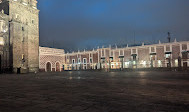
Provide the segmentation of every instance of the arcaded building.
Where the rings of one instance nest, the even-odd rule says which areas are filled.
[[[65,63],[65,54],[63,49],[59,49],[44,47],[39,47],[39,68],[41,72],[52,72],[50,71],[56,72],[54,71],[58,72],[62,71]]]
[[[35,0],[0,0],[0,66],[1,72],[4,71],[9,71],[25,73],[30,72],[38,72],[39,68],[39,11],[37,8],[37,1]]]
[[[70,70],[91,69],[114,69],[135,68],[150,68],[169,67],[167,68],[174,67],[181,67],[185,68],[189,67],[189,41],[177,42],[175,39],[175,42],[169,43],[163,43],[159,42],[158,44],[149,45],[145,45],[144,43],[139,46],[119,48],[115,47],[116,48],[111,48],[111,46],[108,48],[101,48],[91,51],[86,51],[73,53],[69,53],[65,55],[65,70]]]
[[[159,42],[158,44],[149,45],[141,44],[141,46],[137,46],[131,47],[127,46],[123,48],[111,47],[94,49],[90,51],[80,51],[69,53],[64,54],[64,50],[50,48],[40,47],[40,70],[43,71],[57,71],[58,68],[61,67],[60,71],[61,70],[76,70],[103,69],[107,70],[112,69],[125,69],[129,68],[133,69],[138,68],[179,68],[188,69],[189,65],[189,41],[178,42],[175,40],[174,42],[168,43],[163,43]]]

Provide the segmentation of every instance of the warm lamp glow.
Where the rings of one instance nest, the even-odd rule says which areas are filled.
[[[0,37],[0,45],[4,45],[4,41],[3,37]]]

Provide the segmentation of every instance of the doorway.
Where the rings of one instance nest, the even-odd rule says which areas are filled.
[[[47,72],[51,72],[51,63],[49,62],[47,62],[46,66],[46,70]]]
[[[58,61],[56,64],[56,72],[60,72],[60,65]]]

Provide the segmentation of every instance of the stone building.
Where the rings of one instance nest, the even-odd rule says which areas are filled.
[[[87,51],[81,51],[69,53],[64,54],[64,50],[49,48],[40,47],[40,70],[43,71],[57,71],[56,68],[57,67],[56,62],[59,62],[58,67],[59,69],[59,63],[62,68],[62,70],[77,70],[98,69],[125,69],[146,68],[175,68],[188,69],[189,67],[189,41],[178,42],[175,40],[174,42],[168,43],[163,43],[159,42],[158,44],[148,45],[144,45],[144,43],[140,46],[129,47],[129,46],[122,48],[118,48],[116,47],[112,48],[111,46],[107,48],[102,47],[95,50]],[[59,53],[54,53],[57,52]],[[49,68],[51,69],[46,69]]]
[[[90,69],[114,69],[135,68],[158,68],[163,67],[161,68],[179,67],[188,68],[189,66],[189,41],[177,42],[175,39],[175,42],[169,43],[163,43],[159,42],[158,44],[148,45],[144,45],[144,43],[140,46],[129,47],[119,48],[115,47],[115,48],[108,47],[110,48],[101,48],[91,51],[86,51],[73,53],[69,53],[65,55],[65,70],[69,70]]]
[[[0,65],[1,70],[25,73],[30,72],[37,72],[39,69],[39,15],[39,11],[37,8],[37,1],[35,0],[0,0],[0,47],[1,67]]]
[[[65,54],[63,49],[48,48],[46,47],[39,47],[39,67],[41,72],[45,72],[43,71],[49,72],[51,71],[56,72],[54,71],[59,72],[63,70],[63,66],[65,63]]]

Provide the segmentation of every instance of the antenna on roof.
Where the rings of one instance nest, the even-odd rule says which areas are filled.
[[[168,41],[170,44],[171,40],[170,31],[169,33],[168,31]]]
[[[136,39],[135,41],[136,33],[134,30],[134,46],[135,44]]]

